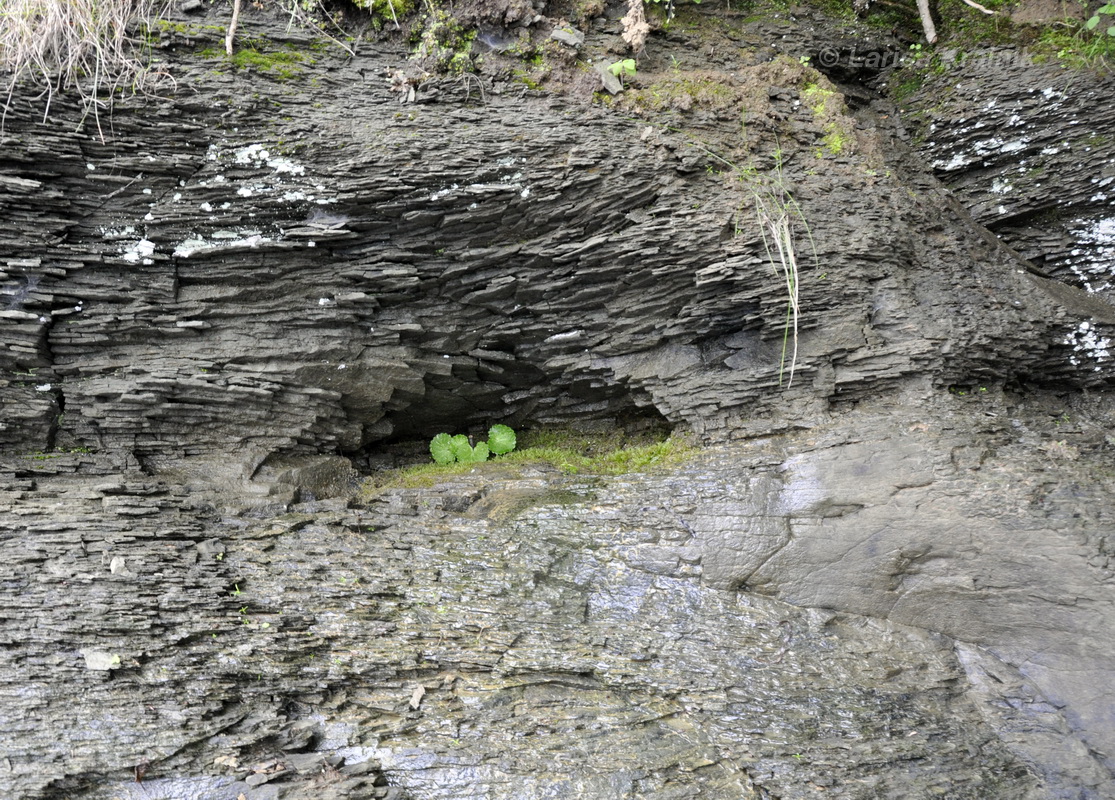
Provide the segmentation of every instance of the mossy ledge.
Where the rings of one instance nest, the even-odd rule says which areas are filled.
[[[609,476],[648,471],[681,464],[697,452],[696,446],[683,435],[672,435],[667,438],[648,435],[627,438],[621,430],[605,434],[587,434],[568,429],[544,429],[520,433],[523,446],[512,452],[481,463],[455,463],[444,465],[425,463],[383,471],[367,478],[362,485],[361,496],[369,498],[384,490],[399,488],[429,488],[455,476],[479,470],[496,475],[521,472],[523,467],[544,467],[570,474]]]

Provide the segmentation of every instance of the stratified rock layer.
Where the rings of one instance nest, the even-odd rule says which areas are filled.
[[[339,501],[303,505],[272,519],[220,516],[197,495],[156,481],[74,478],[48,459],[35,477],[4,487],[4,533],[13,589],[4,635],[4,725],[18,743],[6,779],[19,796],[139,797],[122,774],[148,763],[152,791],[255,797],[379,796],[385,780],[405,797],[786,797],[930,796],[1012,798],[1110,797],[1110,778],[1098,754],[1106,746],[1114,591],[1107,561],[1110,481],[1090,478],[1087,463],[1111,462],[1110,452],[1084,449],[1082,432],[1065,426],[1057,433],[1081,442],[1074,462],[1044,446],[1052,430],[1013,424],[1028,410],[994,394],[924,402],[923,414],[890,403],[836,417],[810,431],[712,448],[669,472],[600,480],[532,468],[478,472],[431,489],[384,491],[363,508]],[[947,432],[929,431],[924,419],[951,420]]]
[[[1058,279],[1112,301],[1115,266],[1115,142],[1109,133],[1115,128],[1115,106],[1106,101],[1115,85],[1115,77],[1075,73],[1057,64],[1033,64],[1025,51],[974,51],[943,74],[931,78],[918,96],[919,150],[927,156],[935,170],[979,221],[1032,263]],[[1017,80],[1023,71],[1027,80]]]
[[[1013,255],[978,230],[901,148],[896,121],[874,113],[832,116],[850,136],[845,157],[826,156],[824,126],[807,100],[821,76],[790,61],[744,65],[735,90],[755,104],[744,138],[737,122],[714,121],[687,135],[553,98],[479,94],[463,79],[418,94],[433,102],[402,104],[382,75],[405,57],[366,45],[360,56],[292,84],[244,74],[190,76],[202,99],[115,111],[110,142],[58,125],[34,126],[34,107],[18,103],[6,122],[0,204],[11,221],[3,236],[10,308],[0,318],[17,420],[2,432],[13,446],[39,451],[53,444],[132,454],[146,470],[204,457],[232,477],[249,477],[270,454],[286,451],[358,451],[388,437],[427,436],[443,427],[476,428],[498,418],[521,425],[637,414],[714,433],[732,428],[731,420],[806,400],[821,408],[893,391],[913,375],[941,384],[1024,380],[1095,386],[1108,381],[1114,361],[1102,345],[1115,317],[1092,297],[1027,273]],[[774,255],[771,225],[783,215],[793,229],[800,310],[794,389],[784,393],[794,342],[782,357],[788,307],[782,261]],[[763,172],[777,146],[782,167]]]
[[[28,99],[14,102],[0,138],[0,274],[6,299],[0,314],[0,538],[9,568],[1,598],[0,726],[9,745],[0,773],[11,797],[594,798],[1113,798],[1111,513],[1111,308],[1103,294],[1047,278],[988,231],[974,173],[957,200],[914,153],[896,110],[859,86],[851,109],[830,81],[797,60],[739,47],[794,23],[712,27],[734,47],[694,77],[646,64],[615,110],[525,90],[505,79],[494,52],[482,75],[424,82],[390,42],[301,62],[296,82],[203,58],[204,28],[174,61],[184,90],[171,101],[119,105],[104,138],[60,98],[46,124]],[[392,490],[354,502],[351,458],[378,458],[385,442],[481,430],[494,423],[675,426],[716,445],[674,471],[604,481],[537,468],[478,472],[428,490]],[[920,145],[960,189],[964,154],[983,147],[960,136]],[[244,33],[282,42],[285,29],[248,12]],[[787,286],[800,293],[796,336],[787,332]],[[608,22],[585,38],[588,52],[618,33]],[[697,47],[674,35],[655,44],[695,57]],[[814,52],[829,35],[819,20],[803,45]],[[286,44],[314,53],[296,33]]]

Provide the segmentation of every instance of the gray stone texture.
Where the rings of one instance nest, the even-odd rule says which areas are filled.
[[[457,8],[465,24],[506,28],[475,77],[424,77],[398,37],[359,40],[351,58],[260,10],[246,10],[241,34],[310,53],[294,80],[201,57],[223,38],[221,10],[189,7],[196,35],[165,31],[160,52],[180,87],[168,100],[123,100],[97,126],[67,97],[55,98],[48,121],[28,93],[14,97],[0,143],[0,554],[0,787],[17,798],[599,798],[969,798],[987,800],[1115,798],[1113,480],[1111,294],[1056,265],[1072,247],[1102,265],[1105,244],[1078,235],[1077,219],[1103,219],[1111,140],[1081,161],[1087,131],[1110,129],[1110,79],[1063,75],[1017,61],[980,82],[967,65],[898,109],[875,91],[884,76],[805,68],[794,51],[845,46],[859,35],[813,14],[752,22],[702,6],[707,29],[659,34],[614,107],[588,101],[600,80],[562,46],[552,95],[512,81],[514,35],[547,41],[555,21],[509,4]],[[358,495],[359,470],[439,431],[482,433],[493,422],[606,429],[664,424],[702,445],[682,466],[611,478],[566,474],[554,466],[478,471],[426,488]],[[787,300],[754,202],[792,191],[802,313],[793,381],[781,364]],[[723,93],[680,92],[669,56],[695,61]],[[612,8],[586,35],[581,55],[602,61],[619,34]],[[845,100],[820,119],[807,94],[813,84]],[[1051,176],[1024,192],[1017,166]],[[1054,207],[1064,210],[1058,227],[1033,222]],[[849,138],[834,149],[831,124]]]

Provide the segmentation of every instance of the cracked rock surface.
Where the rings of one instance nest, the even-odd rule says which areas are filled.
[[[1112,311],[1104,242],[1033,221],[1050,208],[1044,184],[1021,196],[1011,148],[984,139],[1014,135],[1057,176],[1063,219],[1105,219],[1096,183],[1060,155],[1056,115],[1071,107],[1085,128],[1105,126],[1111,106],[1088,99],[1105,87],[1081,77],[1044,95],[1047,72],[1019,61],[976,89],[963,80],[949,101],[985,111],[976,128],[936,97],[913,124],[856,75],[819,73],[766,43],[816,50],[856,34],[815,16],[749,21],[703,5],[678,32],[656,35],[635,79],[610,108],[588,100],[596,80],[555,40],[555,92],[523,91],[499,27],[534,17],[518,4],[463,4],[456,12],[491,48],[475,77],[422,79],[399,38],[360,41],[350,58],[259,10],[245,11],[243,35],[314,54],[295,81],[205,58],[218,10],[164,36],[166,61],[191,88],[166,101],[119,103],[106,138],[61,97],[45,123],[29,96],[13,100],[0,145],[0,547],[5,565],[0,601],[0,784],[6,797],[39,798],[432,798],[956,798],[1020,800],[1115,798],[1113,511]],[[387,462],[395,446],[446,430],[479,433],[498,420],[522,430],[557,424],[596,430],[666,426],[703,446],[683,465],[612,478],[568,474],[555,466],[487,465],[424,488],[358,493],[361,471]],[[788,299],[771,243],[780,207],[800,260],[800,315],[792,380],[783,355]],[[612,13],[584,25],[581,58],[603,58],[619,27]],[[1088,252],[1090,278],[1057,266],[1051,238]],[[678,76],[669,56],[702,59],[702,70]],[[545,15],[521,36],[551,40]]]
[[[388,796],[413,797],[811,797],[824,790],[837,796],[1104,797],[1111,782],[1102,761],[1114,591],[1105,560],[1111,511],[1096,499],[1111,488],[1075,463],[1053,463],[1040,447],[1045,431],[1015,429],[1009,401],[984,397],[932,408],[932,416],[886,405],[835,418],[811,430],[712,447],[675,470],[609,479],[565,475],[552,469],[480,470],[429,490],[385,490],[363,508],[338,500],[299,505],[276,517],[227,516],[170,485],[45,474],[4,487],[6,554],[20,569],[12,593],[23,610],[5,628],[5,725],[22,744],[5,778],[25,796],[138,797],[140,789],[117,776],[151,761],[148,791],[206,797],[244,790],[246,797]],[[927,430],[923,419],[955,419],[948,435]]]

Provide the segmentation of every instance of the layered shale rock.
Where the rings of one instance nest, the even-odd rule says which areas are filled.
[[[741,798],[864,797],[1111,798],[1112,551],[1111,310],[1107,295],[1038,257],[1045,186],[991,206],[1016,150],[926,110],[919,138],[863,72],[807,67],[801,58],[856,39],[818,16],[746,22],[706,6],[653,45],[619,99],[589,102],[623,9],[585,25],[583,43],[550,44],[557,92],[545,95],[514,80],[513,46],[548,40],[556,21],[517,4],[458,8],[487,50],[477,73],[434,78],[393,38],[357,42],[353,57],[251,9],[241,35],[294,68],[238,70],[208,50],[224,36],[218,11],[168,26],[163,54],[180,87],[170,99],[122,102],[98,123],[57,97],[48,120],[28,96],[14,99],[0,137],[0,405],[0,536],[7,559],[0,688],[9,748],[0,775],[11,797]],[[525,429],[549,424],[687,430],[709,446],[684,468],[600,480],[539,467],[476,472],[430,488],[356,497],[357,467],[385,459],[388,445],[501,422]],[[1059,208],[1094,211],[1097,172],[1065,162],[1043,90],[1047,75],[1020,62],[964,100],[999,127],[1065,175]],[[790,232],[800,307],[797,336],[787,335],[787,282],[775,235]],[[1093,128],[1110,114],[1058,82],[1055,95]],[[983,97],[1000,85],[1003,110]],[[702,67],[681,73],[670,55]]]
[[[1096,768],[1050,700],[1029,684],[1010,689],[1027,700],[1011,723],[1041,730],[1058,761],[1045,777],[1031,754],[997,735],[988,698],[969,688],[964,668],[1010,673],[992,653],[921,629],[848,613],[808,610],[770,598],[776,554],[814,543],[809,524],[825,525],[831,546],[852,532],[831,514],[803,507],[799,476],[777,477],[787,440],[711,451],[681,473],[606,482],[535,472],[502,481],[475,475],[435,491],[388,491],[367,509],[303,507],[271,520],[219,519],[182,492],[158,483],[104,483],[47,477],[5,489],[4,503],[18,512],[21,535],[8,538],[23,607],[39,609],[35,629],[7,626],[5,654],[39,653],[4,665],[6,726],[19,743],[4,779],[20,796],[155,797],[377,797],[385,780],[399,798],[497,797],[809,797],[820,788],[843,797],[859,792],[1000,798],[1043,797],[1042,787],[1095,776]],[[864,561],[865,573],[843,585],[871,613],[876,596],[858,593],[865,582],[907,580],[967,537],[901,544],[921,559]],[[762,552],[766,525],[802,531]],[[757,506],[771,502],[791,518],[763,523]],[[925,574],[918,597],[931,598],[933,578]],[[148,770],[142,787],[130,778],[135,769]],[[785,593],[800,599],[789,575]]]
[[[254,74],[190,74],[197,99],[115,110],[110,141],[98,142],[90,121],[77,133],[62,118],[44,130],[27,100],[9,112],[4,142],[5,274],[4,363],[21,423],[3,432],[19,447],[40,451],[54,444],[131,454],[150,472],[202,457],[232,477],[248,477],[271,454],[294,451],[358,453],[383,439],[425,435],[441,426],[477,427],[499,418],[518,425],[639,415],[712,433],[733,429],[733,420],[801,402],[824,409],[890,391],[915,375],[939,385],[985,381],[1102,385],[1113,363],[1102,346],[1114,318],[1088,296],[1029,274],[1012,253],[985,238],[930,177],[913,170],[894,117],[866,111],[819,122],[810,97],[823,78],[789,60],[746,64],[724,84],[749,104],[740,136],[739,112],[702,119],[701,128],[683,134],[563,100],[506,92],[484,98],[464,79],[420,90],[429,103],[400,104],[385,75],[406,56],[368,43],[354,60],[328,56],[296,81],[274,82]],[[756,190],[795,198],[801,316],[794,390],[779,391],[787,302],[781,270],[753,204]],[[826,151],[826,126],[839,123],[849,138],[843,156]],[[1093,332],[1093,348],[1077,347],[1082,324]]]
[[[1115,78],[1089,75],[1080,83],[1075,73],[1054,64],[1033,64],[1031,54],[1012,50],[975,51],[949,65],[950,69],[926,82],[917,98],[919,149],[977,220],[1029,261],[1064,282],[1111,301],[1113,264],[1115,260],[1115,218],[1111,210],[1115,192],[1115,142],[1109,134],[1115,125],[1115,113],[1109,100]],[[1017,79],[1025,71],[1027,81]]]

